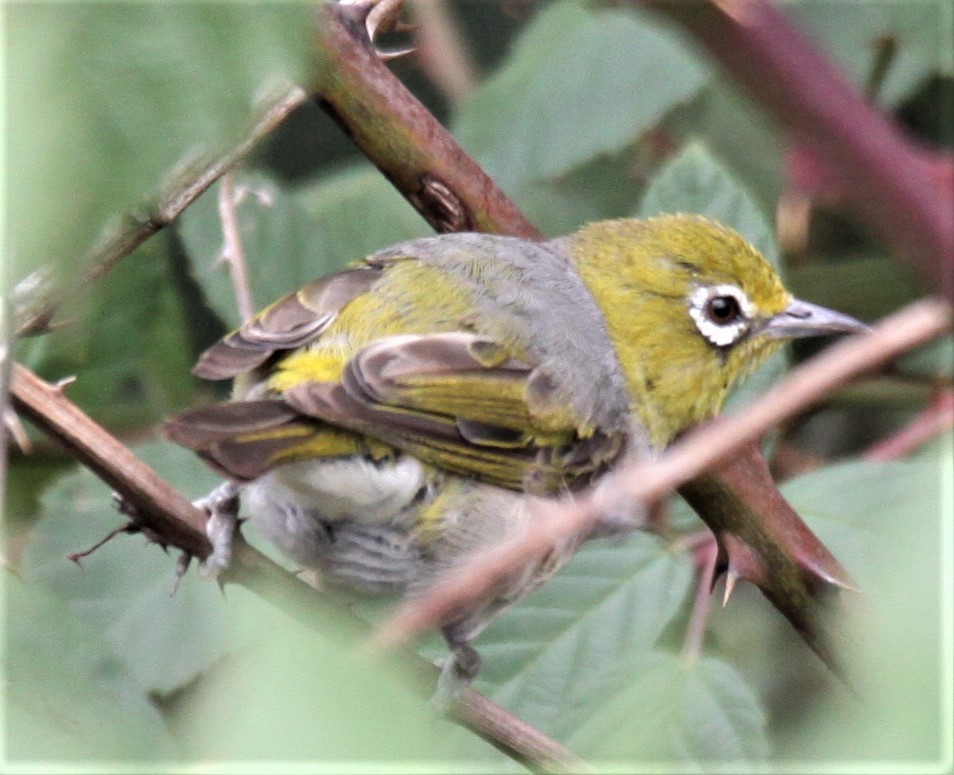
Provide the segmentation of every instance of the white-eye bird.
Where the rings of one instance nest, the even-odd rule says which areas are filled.
[[[200,378],[236,380],[232,402],[185,411],[165,424],[167,438],[190,448],[240,488],[247,511],[260,530],[294,561],[319,572],[324,580],[371,593],[420,594],[474,552],[515,534],[530,519],[530,498],[562,497],[591,483],[624,458],[653,456],[683,430],[718,413],[730,389],[788,339],[867,329],[851,317],[792,298],[769,263],[737,233],[701,216],[673,215],[592,223],[573,234],[544,242],[475,233],[443,235],[396,244],[279,300],[206,351],[194,371]],[[470,643],[495,614],[541,583],[569,558],[578,541],[520,568],[485,601],[441,624],[454,656],[452,673],[465,681],[477,673],[480,660]]]

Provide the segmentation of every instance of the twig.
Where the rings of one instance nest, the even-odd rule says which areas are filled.
[[[601,516],[634,500],[650,503],[711,466],[718,464],[783,420],[799,412],[850,379],[950,329],[951,309],[945,302],[924,299],[881,321],[871,333],[839,342],[794,371],[770,391],[737,415],[724,415],[692,431],[673,444],[657,461],[634,464],[612,475],[614,487],[600,489],[599,497],[584,495],[571,504],[537,503],[538,514],[532,522],[534,529],[467,562],[448,580],[420,599],[406,605],[377,632],[377,643],[388,648],[403,642],[417,632],[447,619],[454,610],[464,609],[480,600],[501,579],[559,543],[587,533]]]
[[[690,661],[695,661],[702,653],[707,620],[710,608],[712,588],[716,578],[715,572],[718,555],[718,546],[713,535],[708,532],[706,542],[696,549],[697,561],[699,568],[699,575],[694,603],[682,649],[683,657]]]
[[[49,384],[21,365],[13,363],[10,391],[14,407],[45,433],[60,442],[73,457],[88,467],[109,485],[120,492],[139,511],[150,516],[156,531],[168,542],[202,559],[212,550],[204,531],[206,515],[190,503],[183,495],[166,483],[119,441],[96,423],[64,396],[62,388]]]
[[[250,320],[255,312],[242,243],[240,228],[236,211],[241,199],[235,188],[233,175],[227,173],[222,176],[218,200],[218,208],[223,236],[223,246],[218,260],[228,265],[239,314],[241,320]]]
[[[688,31],[704,49],[784,127],[793,143],[803,150],[808,150],[838,189],[839,199],[873,231],[898,249],[938,293],[954,301],[954,190],[936,174],[938,157],[911,143],[895,125],[878,112],[768,0],[712,0],[703,4],[655,0],[635,0],[639,5],[656,9]]]
[[[298,86],[286,86],[277,94],[265,100],[260,116],[242,141],[213,161],[193,160],[183,163],[154,203],[148,203],[107,226],[91,254],[79,262],[86,268],[79,280],[80,288],[99,279],[150,237],[169,225],[195,200],[226,172],[247,156],[256,145],[282,123],[292,111],[305,102],[308,95]],[[18,315],[15,325],[16,336],[30,335],[45,330],[62,300],[62,293],[54,292],[37,299]],[[73,293],[78,289],[74,286],[69,292]]]
[[[870,460],[885,461],[901,459],[922,445],[938,437],[954,428],[954,390],[941,391],[937,396],[913,421],[895,434],[871,447],[864,453],[864,458]]]

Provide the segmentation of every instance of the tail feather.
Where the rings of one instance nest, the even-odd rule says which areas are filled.
[[[173,442],[193,450],[214,469],[225,476],[242,481],[256,478],[278,464],[305,458],[328,458],[367,452],[366,445],[359,436],[314,419],[304,417],[280,400],[263,400],[220,404],[185,411],[168,420],[161,428],[163,436]]]

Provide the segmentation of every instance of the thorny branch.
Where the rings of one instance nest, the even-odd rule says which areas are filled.
[[[296,86],[287,86],[265,100],[260,115],[245,138],[214,161],[194,160],[183,163],[153,203],[148,204],[108,225],[90,255],[79,262],[87,268],[80,280],[80,287],[96,282],[148,239],[169,225],[219,178],[243,159],[267,136],[307,99],[306,91]],[[25,336],[45,331],[53,318],[62,298],[61,292],[54,291],[38,298],[17,314],[14,327],[17,336]]]
[[[535,239],[542,236],[475,161],[469,157],[449,133],[383,64],[365,32],[364,19],[371,4],[330,5],[325,8],[318,25],[322,58],[317,101],[437,232],[476,231],[507,234]]]

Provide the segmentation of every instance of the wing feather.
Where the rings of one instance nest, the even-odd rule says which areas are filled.
[[[367,291],[380,276],[382,269],[374,266],[364,266],[344,271],[319,279],[280,299],[204,352],[192,372],[197,376],[209,380],[222,380],[232,378],[258,367],[277,351],[297,348],[312,340],[331,325],[342,308],[355,297]]]

